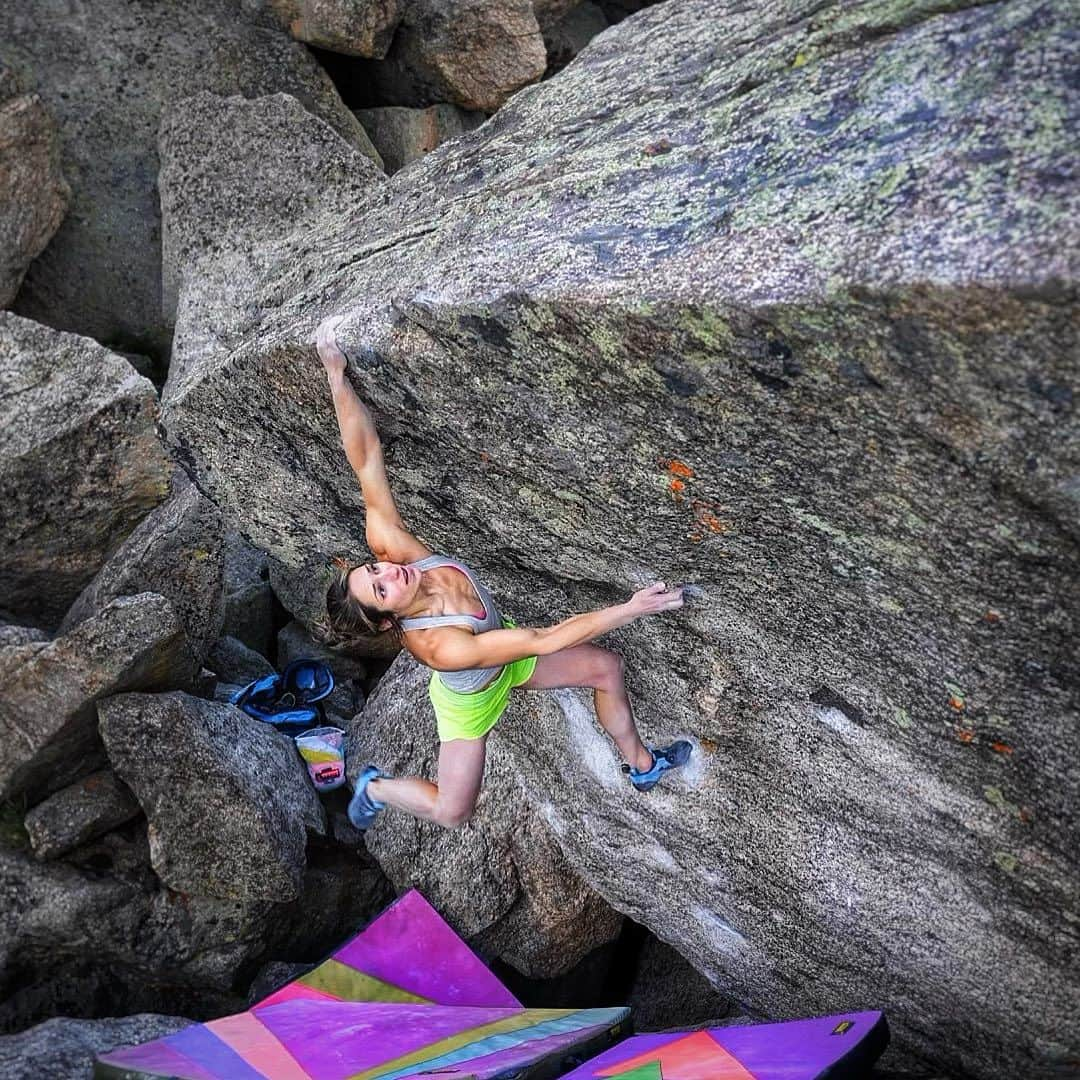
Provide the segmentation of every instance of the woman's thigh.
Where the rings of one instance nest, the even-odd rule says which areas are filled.
[[[440,746],[438,777],[438,799],[440,806],[451,812],[466,812],[472,809],[476,802],[482,782],[486,750],[486,736],[478,739],[456,739],[442,742]]]
[[[532,677],[516,689],[536,690],[566,687],[602,687],[608,685],[616,678],[621,678],[622,662],[618,654],[591,643],[584,643],[547,655],[539,656]]]

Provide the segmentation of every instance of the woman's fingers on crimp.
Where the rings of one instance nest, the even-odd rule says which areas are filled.
[[[645,614],[657,613],[683,606],[682,586],[677,586],[669,589],[664,582],[656,582],[640,590],[635,596]]]

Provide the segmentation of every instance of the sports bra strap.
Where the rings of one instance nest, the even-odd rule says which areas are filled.
[[[403,630],[420,629],[446,625],[463,625],[472,626],[478,621],[475,617],[464,614],[457,615],[451,614],[450,615],[422,616],[399,619],[400,624]]]

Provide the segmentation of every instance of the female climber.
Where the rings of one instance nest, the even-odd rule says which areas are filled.
[[[659,750],[644,745],[633,721],[620,656],[590,642],[601,635],[641,617],[682,607],[682,588],[656,583],[637,591],[626,603],[574,616],[550,627],[524,628],[501,616],[489,592],[463,563],[435,554],[405,529],[389,489],[380,441],[371,415],[346,377],[347,358],[336,343],[335,331],[342,317],[323,320],[316,333],[317,350],[327,374],[346,455],[359,480],[366,511],[366,540],[376,561],[354,565],[337,558],[327,594],[327,613],[315,630],[325,643],[338,647],[390,633],[419,661],[433,670],[428,686],[441,742],[437,785],[419,778],[390,778],[372,764],[359,773],[349,807],[349,819],[361,830],[370,826],[378,812],[389,805],[446,827],[458,827],[471,817],[482,782],[486,737],[505,710],[512,689],[536,690],[560,687],[592,687],[597,718],[621,751],[630,783],[641,792],[651,789],[665,771],[686,764],[692,745],[683,739]]]

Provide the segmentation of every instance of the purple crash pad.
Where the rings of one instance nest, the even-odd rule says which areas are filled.
[[[861,1080],[888,1043],[888,1028],[882,1012],[868,1011],[791,1021],[634,1036],[567,1074],[565,1080],[788,1080]]]
[[[566,1070],[571,1054],[576,1062],[608,1045],[622,1033],[629,1009],[524,1009],[416,891],[408,893],[323,963],[245,1012],[188,1027],[162,1039],[104,1054],[95,1061],[94,1076],[116,1080],[163,1077],[191,1080],[399,1080],[435,1074],[446,1078],[488,1080],[509,1076],[550,1080]]]

